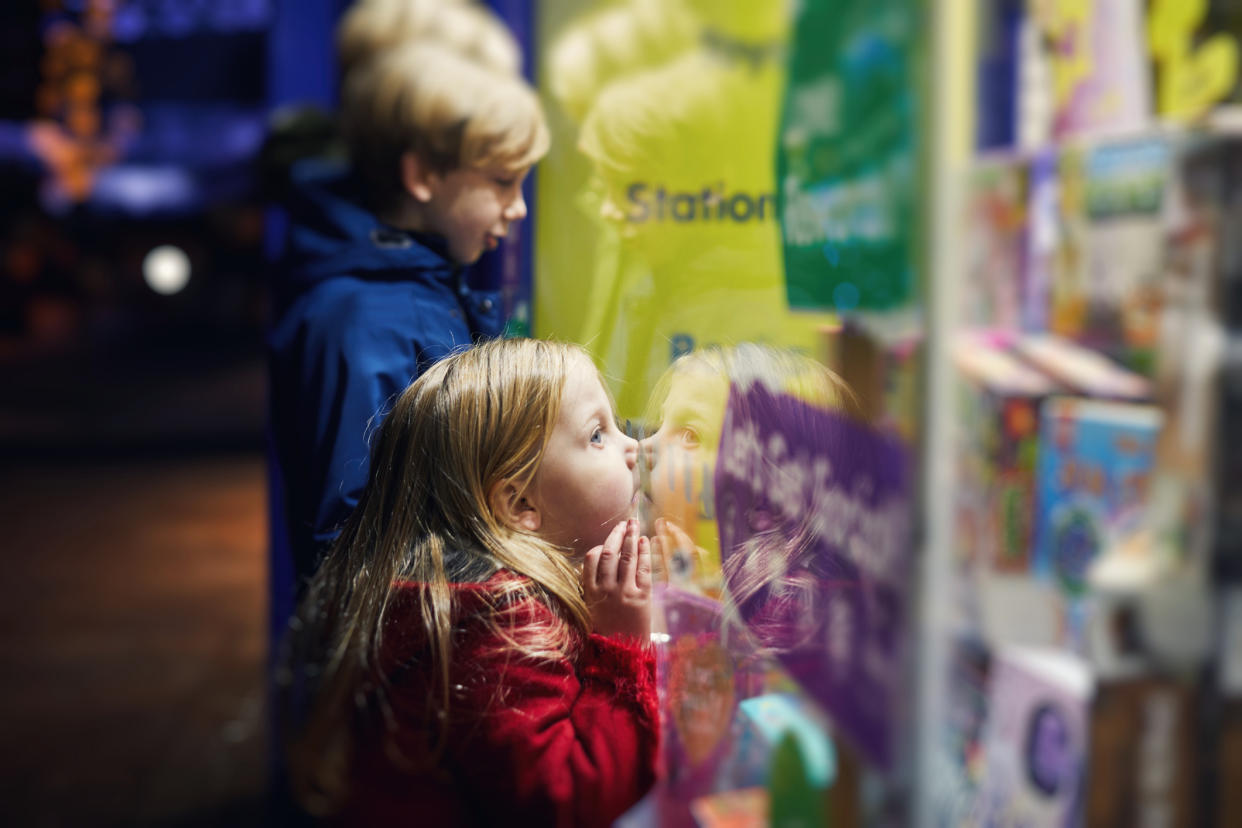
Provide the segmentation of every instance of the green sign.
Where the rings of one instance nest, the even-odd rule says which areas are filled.
[[[787,295],[790,307],[842,312],[892,310],[910,304],[915,287],[914,258],[915,213],[918,179],[918,42],[922,21],[918,5],[908,0],[803,0],[792,38],[787,86],[777,153],[777,204],[781,222]]]

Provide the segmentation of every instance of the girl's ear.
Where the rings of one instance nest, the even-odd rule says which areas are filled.
[[[414,151],[406,151],[401,156],[401,178],[402,188],[420,203],[426,203],[431,200],[433,193],[432,186],[437,175]]]
[[[494,485],[489,496],[489,504],[499,521],[509,526],[532,532],[538,531],[542,524],[540,511],[528,496],[521,493],[512,481],[502,480]]]

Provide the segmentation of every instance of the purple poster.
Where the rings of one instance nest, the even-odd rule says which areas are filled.
[[[725,586],[724,621],[757,649],[775,658],[827,712],[865,758],[882,768],[891,767],[908,587],[911,575],[907,460],[900,444],[850,419],[756,384],[731,389],[715,471],[715,501]]]

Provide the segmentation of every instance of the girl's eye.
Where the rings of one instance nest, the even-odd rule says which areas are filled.
[[[597,427],[593,432],[591,436],[590,440],[592,444],[597,444],[602,442],[603,430]]]
[[[678,431],[678,437],[683,445],[689,447],[697,447],[700,443],[700,437],[698,433],[695,429],[688,427],[684,427]]]

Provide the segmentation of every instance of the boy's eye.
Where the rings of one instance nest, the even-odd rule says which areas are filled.
[[[513,187],[517,182],[516,178],[496,177],[494,181],[499,187],[506,189]]]
[[[700,443],[700,437],[698,432],[693,428],[687,426],[680,429],[677,433],[678,438],[684,446],[691,447],[697,447]]]

